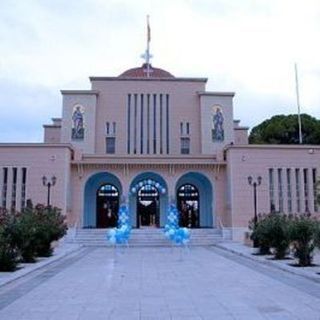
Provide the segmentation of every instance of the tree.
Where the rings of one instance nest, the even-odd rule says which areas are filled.
[[[260,124],[254,127],[251,131],[249,138],[249,144],[299,144],[299,136],[298,115],[277,115],[269,119],[264,121]],[[306,114],[302,114],[301,116],[303,144],[320,144],[320,121],[315,118],[311,116]]]

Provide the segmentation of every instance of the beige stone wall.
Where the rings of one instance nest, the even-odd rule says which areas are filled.
[[[42,203],[46,204],[47,200],[47,188],[42,185],[42,178],[45,174],[49,179],[54,175],[57,179],[56,185],[51,190],[51,204],[62,209],[64,214],[67,214],[70,210],[67,199],[70,191],[68,187],[70,175],[70,169],[71,151],[70,147],[65,145],[41,144],[0,144],[0,151],[1,155],[0,160],[0,202],[2,205],[3,197],[3,176],[4,168],[8,169],[7,198],[6,196],[7,209],[11,208],[12,201],[13,175],[13,168],[17,168],[18,172],[18,176],[16,188],[16,209],[21,210],[21,168],[27,168],[26,191],[25,199],[31,199],[35,205],[37,203]]]
[[[233,93],[227,95],[223,93],[204,93],[200,96],[201,124],[201,150],[202,154],[218,154],[221,158],[222,151],[225,145],[229,144],[234,141],[234,134],[233,111]],[[224,141],[220,142],[214,142],[212,139],[212,129],[213,113],[212,108],[218,105],[222,111],[224,119]]]
[[[116,134],[116,151],[118,155],[122,155],[127,154],[127,98],[128,94],[169,94],[169,120],[170,154],[180,154],[180,122],[189,122],[191,133],[191,154],[198,154],[201,152],[200,147],[200,125],[199,98],[197,92],[205,90],[205,81],[199,82],[189,81],[163,81],[157,80],[151,81],[127,80],[119,79],[116,81],[112,80],[108,81],[106,80],[92,81],[92,89],[99,91],[99,95],[97,103],[96,130],[96,152],[99,154],[105,154],[105,122],[116,122],[117,131]],[[156,135],[159,137],[159,130]],[[140,133],[138,132],[138,138]]]
[[[201,165],[197,168],[186,165],[176,166],[173,171],[171,167],[166,164],[154,166],[152,165],[143,164],[139,165],[130,165],[126,171],[121,165],[115,165],[95,166],[93,165],[84,167],[83,171],[80,171],[77,165],[72,166],[71,185],[72,210],[69,221],[72,224],[82,225],[84,206],[84,191],[87,180],[94,174],[102,172],[108,172],[114,174],[121,182],[124,196],[128,199],[129,186],[136,176],[144,172],[153,172],[159,174],[167,182],[169,200],[176,199],[176,185],[180,177],[189,172],[197,172],[201,173],[207,177],[211,183],[213,188],[213,204],[214,225],[219,226],[220,222],[227,226],[231,221],[227,215],[225,201],[227,192],[226,187],[226,180],[225,167],[217,168],[201,168]]]
[[[281,169],[282,181],[283,211],[289,213],[288,196],[287,169],[289,169],[291,182],[292,212],[297,212],[297,204],[296,187],[295,170],[299,169],[300,184],[299,188],[300,192],[300,197],[301,213],[305,212],[305,203],[306,199],[303,173],[303,169],[307,169],[307,183],[309,211],[314,214],[319,215],[319,212],[314,212],[314,200],[312,176],[312,170],[316,170],[319,179],[320,173],[320,148],[315,146],[258,146],[250,145],[246,147],[242,146],[238,146],[229,147],[227,151],[228,181],[230,188],[230,199],[232,223],[233,227],[247,228],[248,222],[254,215],[253,196],[253,187],[248,184],[248,176],[252,176],[255,181],[258,176],[262,176],[262,184],[257,188],[258,212],[265,213],[270,212],[270,196],[269,169],[273,169],[274,175],[274,191],[275,209],[279,211],[279,183],[278,170]]]

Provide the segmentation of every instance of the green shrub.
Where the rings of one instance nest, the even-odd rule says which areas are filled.
[[[61,210],[56,207],[37,205],[34,210],[35,216],[36,216],[37,228],[36,234],[37,240],[37,244],[36,251],[38,256],[47,257],[52,255],[53,250],[51,247],[52,242],[60,239],[65,235],[67,230],[67,226],[64,221],[65,217],[61,214]]]
[[[319,228],[319,222],[309,215],[296,215],[290,227],[290,237],[293,245],[294,255],[298,260],[299,266],[309,266],[312,264],[313,256],[313,252],[317,244],[319,245],[318,241],[320,241]]]
[[[289,230],[291,220],[289,219],[287,215],[282,214],[278,213],[271,213],[268,217],[267,229],[266,234],[270,245],[274,250],[274,255],[275,259],[284,259],[288,250],[290,243],[290,234]]]
[[[35,262],[36,253],[37,245],[37,223],[33,208],[28,206],[17,218],[16,227],[12,232],[13,241],[18,248],[23,261],[28,263]]]
[[[14,214],[8,213],[6,209],[0,208],[0,271],[14,271],[18,263],[18,252],[17,248],[14,243],[12,236],[12,232],[16,225],[16,215]]]
[[[249,229],[253,231],[252,232],[250,237],[253,242],[254,242],[254,246],[258,247],[259,249],[259,254],[263,255],[270,254],[270,245],[269,240],[266,233],[267,229],[266,227],[267,221],[267,215],[258,215],[258,220],[256,225],[254,224],[254,220],[252,219],[249,224]]]
[[[290,242],[289,226],[290,220],[288,216],[278,213],[269,213],[271,214],[258,215],[258,221],[255,227],[252,219],[249,226],[252,230],[251,239],[256,242],[259,248],[260,254],[270,254],[270,248],[274,248],[274,255],[276,259],[281,259],[285,258]]]

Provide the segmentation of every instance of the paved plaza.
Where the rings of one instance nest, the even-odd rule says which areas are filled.
[[[307,319],[320,319],[320,284],[316,282],[267,266],[255,262],[214,247],[193,247],[188,251],[177,248],[128,248],[114,252],[111,248],[83,248],[64,258],[0,288],[0,320],[34,320],[59,319],[63,320],[142,319],[146,320],[159,319],[245,319],[277,319],[282,320]]]

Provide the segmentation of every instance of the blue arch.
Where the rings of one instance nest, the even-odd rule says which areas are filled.
[[[102,185],[107,184],[111,184],[115,186],[118,190],[120,199],[121,199],[122,187],[119,179],[114,175],[110,173],[106,172],[101,172],[93,175],[88,179],[85,185],[84,192],[84,210],[83,223],[83,227],[91,227],[96,228],[96,195],[97,191]]]
[[[197,172],[190,172],[185,174],[179,178],[176,184],[176,195],[178,189],[185,184],[192,184],[198,189],[199,193],[199,199],[200,205],[199,203],[200,215],[200,227],[213,227],[213,220],[214,222],[213,216],[214,212],[213,201],[213,188],[211,183],[207,177],[201,173]]]
[[[151,179],[158,183],[167,190],[163,195],[160,191],[159,194],[160,208],[160,227],[164,227],[166,220],[166,215],[168,204],[168,189],[166,181],[158,173],[152,172],[144,172],[137,175],[132,181],[130,185],[129,192],[129,209],[131,221],[133,227],[137,227],[137,193],[132,193],[131,191],[132,187],[135,187],[140,181]]]

